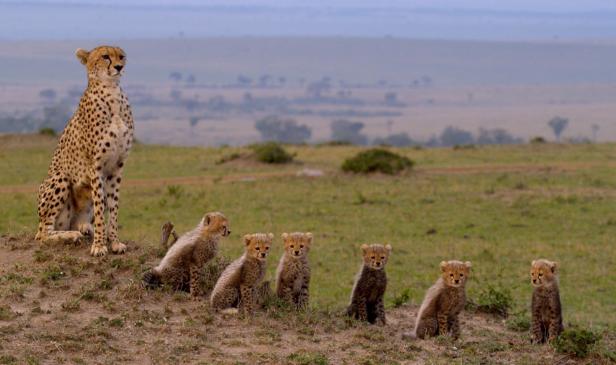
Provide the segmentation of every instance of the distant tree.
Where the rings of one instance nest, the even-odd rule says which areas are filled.
[[[57,95],[56,91],[53,89],[44,89],[39,92],[39,97],[41,97],[43,99],[48,102],[52,102],[56,99]]]
[[[385,103],[388,105],[396,105],[398,104],[397,95],[395,92],[387,92],[384,97]]]
[[[489,129],[479,128],[479,134],[477,138],[476,143],[481,145],[496,144],[516,144],[524,142],[521,138],[515,137],[508,132],[504,129],[499,128],[493,129]]]
[[[250,77],[243,75],[238,75],[237,80],[238,84],[242,86],[248,86],[252,83],[252,79]]]
[[[176,102],[180,101],[181,97],[182,97],[182,93],[181,91],[176,89],[172,89],[170,93],[170,98]]]
[[[189,74],[186,78],[186,82],[187,84],[191,84],[191,85],[195,83],[196,82],[196,78],[193,74]]]
[[[263,141],[275,141],[284,143],[297,144],[304,143],[311,137],[312,131],[307,125],[299,125],[294,119],[283,119],[275,115],[271,115],[255,121],[255,127],[260,134]]]
[[[43,119],[40,128],[51,128],[58,132],[59,131],[63,130],[72,115],[71,109],[67,104],[63,103],[57,103],[57,104],[43,108]]]
[[[593,141],[596,142],[597,140],[597,136],[600,129],[600,126],[596,124],[593,124],[591,127],[593,137]]]
[[[348,142],[353,144],[362,145],[366,145],[368,142],[368,138],[364,135],[359,132],[364,128],[364,124],[360,122],[354,122],[346,120],[334,120],[330,126],[332,132],[331,139],[335,141],[341,141]]]
[[[258,84],[259,87],[269,87],[272,79],[271,75],[267,74],[264,74],[259,77]]]
[[[174,71],[169,74],[169,78],[173,81],[178,82],[182,80],[182,75],[181,73],[177,71]]]
[[[465,130],[450,126],[447,126],[443,131],[440,136],[440,145],[445,146],[466,145],[474,143],[474,136],[469,132]]]
[[[307,94],[311,97],[316,98],[321,98],[323,94],[329,92],[331,89],[331,81],[329,77],[325,77],[321,79],[321,80],[309,83],[306,89]]]
[[[566,118],[564,118],[557,116],[553,118],[548,122],[548,125],[552,130],[558,142],[560,139],[562,133],[567,127],[570,121]]]
[[[189,119],[190,126],[193,127],[197,125],[200,120],[200,118],[196,116],[191,116]]]
[[[393,134],[388,136],[384,138],[376,138],[373,143],[377,145],[384,145],[400,147],[415,145],[417,144],[411,139],[407,133],[399,133],[397,134]]]

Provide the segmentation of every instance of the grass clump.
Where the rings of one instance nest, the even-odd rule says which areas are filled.
[[[320,353],[316,353],[308,352],[300,351],[302,352],[297,352],[290,354],[287,358],[292,364],[301,365],[325,365],[330,364],[328,360],[324,355]]]
[[[530,330],[531,325],[531,321],[527,314],[525,312],[521,313],[517,313],[509,317],[506,322],[506,327],[510,330],[518,332],[525,332]]]
[[[397,308],[405,304],[410,300],[411,296],[410,289],[406,288],[399,294],[395,295],[392,302],[394,307]]]
[[[379,172],[391,175],[396,174],[404,170],[412,168],[414,162],[408,158],[384,149],[378,148],[373,148],[359,153],[355,156],[344,161],[341,169],[346,172],[361,173],[370,173]]]
[[[530,141],[531,144],[543,144],[547,143],[546,139],[544,137],[540,136],[536,136],[530,139]]]
[[[56,137],[57,135],[56,131],[52,128],[46,127],[44,127],[39,129],[39,134],[42,135]]]
[[[481,312],[499,315],[503,317],[507,317],[509,310],[512,306],[513,302],[513,298],[511,293],[507,288],[497,287],[488,284],[480,293],[476,303],[476,309]]]
[[[580,358],[588,357],[594,345],[600,338],[600,336],[589,330],[577,328],[570,328],[562,332],[552,343],[552,345],[557,352],[566,354]]]
[[[251,146],[254,152],[256,159],[260,162],[271,164],[282,164],[291,162],[293,160],[294,156],[286,151],[279,143],[273,142],[266,142],[268,143],[258,144]]]

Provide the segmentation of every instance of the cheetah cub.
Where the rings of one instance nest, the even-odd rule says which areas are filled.
[[[363,265],[357,276],[351,295],[351,301],[347,309],[347,315],[363,321],[367,321],[372,324],[376,323],[382,325],[386,325],[386,320],[383,299],[387,284],[387,277],[384,269],[390,255],[392,248],[390,245],[373,244],[371,245],[363,244],[361,248],[363,255]]]
[[[188,290],[194,298],[202,295],[199,284],[204,265],[217,255],[219,242],[222,237],[227,237],[230,233],[228,219],[220,212],[210,212],[205,215],[196,228],[183,235],[170,247],[162,261],[155,267],[144,274],[143,281],[146,287],[155,288],[163,284],[171,286],[175,290]]]
[[[276,275],[277,289],[277,296],[284,301],[298,309],[305,309],[309,301],[309,295],[310,269],[307,257],[311,245],[313,240],[313,236],[311,232],[305,233],[296,232],[294,233],[282,233],[282,238],[284,246],[284,253],[279,262]]]
[[[557,273],[558,263],[542,259],[532,261],[530,274],[531,278],[531,282],[534,288],[532,298],[532,334],[534,343],[543,343],[555,339],[563,330],[561,306]]]
[[[462,262],[453,260],[451,261],[442,261],[440,265],[442,275],[433,286],[429,288],[419,310],[416,321],[414,332],[405,335],[405,337],[416,338],[422,338],[440,335],[445,335],[449,334],[456,340],[460,334],[459,314],[464,308],[466,301],[465,284],[470,272],[471,262]]]
[[[255,233],[246,235],[243,238],[245,246],[245,253],[239,258],[230,264],[223,272],[217,282],[211,294],[210,301],[211,305],[214,310],[222,310],[238,306],[241,313],[250,314],[254,313],[256,302],[257,290],[263,279],[266,268],[266,258],[273,241],[274,234]]]

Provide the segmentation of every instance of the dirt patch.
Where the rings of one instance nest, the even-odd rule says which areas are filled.
[[[115,364],[119,363],[158,364],[180,363],[185,364],[383,364],[387,363],[420,364],[427,362],[444,363],[567,363],[569,358],[554,353],[549,346],[530,346],[526,335],[506,330],[501,320],[489,316],[467,313],[462,316],[463,331],[461,340],[436,339],[424,341],[406,341],[401,338],[401,333],[410,329],[418,307],[405,306],[387,311],[388,325],[384,327],[367,325],[350,320],[342,315],[344,303],[334,310],[312,310],[302,315],[271,307],[250,319],[212,313],[206,300],[194,301],[186,294],[160,290],[150,291],[142,289],[140,282],[141,273],[155,262],[160,254],[154,245],[129,244],[129,252],[122,256],[111,255],[101,259],[90,257],[86,246],[42,246],[30,236],[20,237],[2,236],[0,240],[0,363],[67,364]]]

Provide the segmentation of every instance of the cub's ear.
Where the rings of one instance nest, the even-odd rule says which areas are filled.
[[[205,224],[209,226],[211,222],[213,215],[212,213],[207,213],[205,217]]]
[[[445,272],[446,269],[448,265],[448,262],[444,261],[441,261],[440,266],[441,271],[444,272]]]
[[[367,244],[362,244],[360,247],[363,253],[365,254],[367,251],[369,247]]]
[[[535,266],[535,265],[537,261],[538,260],[534,260],[531,262],[531,266]]]
[[[273,240],[274,236],[274,234],[270,232],[270,233],[267,234],[267,236],[269,240]]]
[[[87,62],[89,54],[89,52],[81,48],[78,48],[75,53],[75,54],[77,58],[81,63],[85,65]]]
[[[466,261],[464,264],[467,269],[469,269],[473,266],[472,265],[470,261]]]
[[[557,272],[559,266],[558,262],[550,262],[550,268],[552,272],[552,273],[556,273],[556,270]]]
[[[313,234],[311,232],[307,232],[305,235],[308,240],[308,244],[312,244],[313,240]]]
[[[389,244],[388,243],[385,247],[385,249],[389,252],[387,253],[391,253],[392,249],[392,246]]]
[[[289,234],[285,232],[286,233],[282,233],[281,236],[282,240],[285,241],[288,239],[289,235]]]
[[[250,244],[252,237],[252,235],[251,234],[247,234],[243,236],[243,240],[245,245],[248,246]]]

